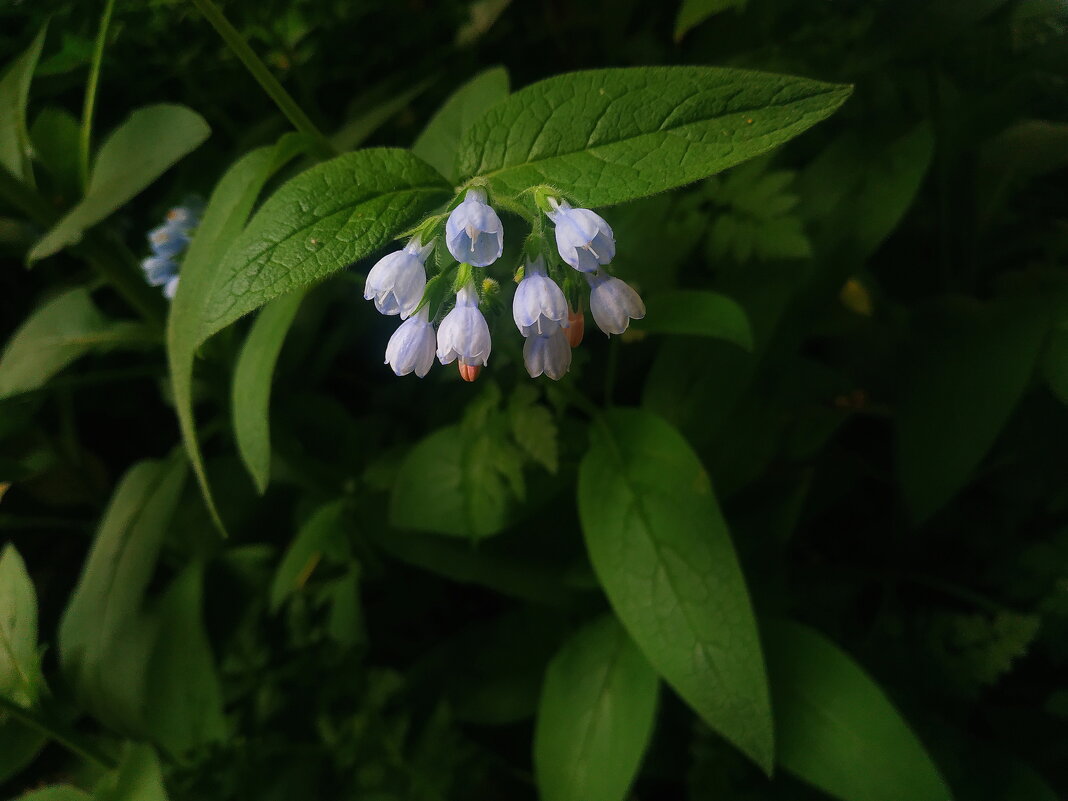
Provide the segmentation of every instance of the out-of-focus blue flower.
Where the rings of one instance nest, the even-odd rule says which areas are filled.
[[[404,376],[414,371],[419,378],[425,377],[434,362],[436,342],[435,330],[429,320],[429,306],[425,305],[400,325],[388,342],[385,354],[385,363],[390,365],[397,376]]]
[[[501,256],[503,249],[503,224],[494,209],[486,203],[486,194],[480,189],[470,189],[463,200],[451,213],[446,224],[446,243],[450,252],[457,261],[480,267],[488,266]]]
[[[539,256],[536,260],[527,264],[524,273],[524,277],[517,288],[513,300],[513,319],[524,337],[535,335],[550,335],[555,329],[568,326],[568,307],[563,291],[547,274],[544,259]]]
[[[166,224],[150,231],[147,236],[152,252],[157,256],[165,258],[171,258],[183,252],[189,243],[188,228]]]
[[[406,318],[415,310],[422,298],[427,282],[424,262],[433,247],[432,243],[422,247],[418,239],[412,238],[403,250],[389,254],[378,261],[369,272],[365,283],[364,298],[369,300],[373,299],[376,307],[380,313],[388,315],[400,315],[402,319]]]
[[[172,299],[177,289],[179,264],[177,259],[189,245],[191,231],[199,222],[199,211],[190,203],[168,210],[164,224],[150,231],[147,237],[153,255],[143,260],[141,266],[148,283],[153,286],[162,286],[165,297]]]
[[[587,209],[573,208],[566,202],[550,198],[549,202],[554,210],[546,213],[554,224],[557,245],[561,258],[574,269],[587,273],[595,272],[599,265],[608,265],[614,257],[616,250],[613,231],[605,220],[595,213]]]
[[[606,334],[622,334],[627,328],[631,319],[642,319],[645,315],[645,306],[637,292],[625,282],[602,271],[592,274],[587,274],[587,279],[591,287],[590,304],[594,319],[599,328]]]
[[[534,378],[543,374],[554,380],[559,380],[568,372],[572,358],[571,348],[565,330],[558,326],[551,334],[542,336],[531,336],[526,339],[523,350],[525,366],[530,376]]]
[[[462,364],[486,366],[491,350],[491,338],[488,325],[478,306],[478,295],[473,281],[469,281],[457,294],[456,306],[452,309],[440,324],[437,335],[437,355],[442,364],[448,364],[458,359]]]

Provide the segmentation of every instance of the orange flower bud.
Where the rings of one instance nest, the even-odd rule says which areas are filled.
[[[464,381],[469,382],[474,382],[478,377],[483,366],[477,364],[473,365],[465,364],[459,361],[457,361],[459,372]]]
[[[579,346],[583,339],[584,333],[584,315],[582,311],[575,311],[568,307],[568,326],[565,330],[570,347],[575,348]]]

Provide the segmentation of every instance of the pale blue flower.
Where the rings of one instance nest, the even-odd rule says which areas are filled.
[[[544,259],[540,256],[526,266],[523,279],[517,288],[513,300],[513,319],[524,337],[535,335],[548,335],[558,328],[568,326],[568,311],[567,302],[562,290],[547,274]]]
[[[165,224],[150,231],[147,236],[152,252],[157,256],[164,258],[172,258],[183,252],[189,243],[189,228],[169,224]]]
[[[599,328],[606,334],[621,334],[628,328],[630,319],[642,319],[645,315],[645,306],[637,292],[623,281],[602,271],[586,275],[591,288],[590,305],[594,319]]]
[[[163,291],[164,296],[169,300],[173,300],[177,290],[179,280],[179,276],[176,275],[169,279],[164,286]]]
[[[491,338],[488,325],[478,306],[478,296],[473,281],[469,281],[457,294],[455,306],[442,321],[437,334],[437,355],[442,364],[448,364],[458,359],[465,365],[487,364],[491,349]]]
[[[480,267],[488,266],[501,256],[503,249],[503,226],[500,219],[492,207],[487,204],[485,193],[478,189],[470,189],[463,200],[451,213],[446,224],[446,243],[450,252],[457,261]]]
[[[421,246],[417,238],[413,238],[403,250],[389,254],[378,261],[368,273],[365,284],[364,299],[373,300],[378,311],[387,315],[400,315],[402,319],[408,317],[422,300],[427,281],[424,263],[432,248],[432,244]]]
[[[403,376],[413,372],[420,378],[424,377],[429,371],[434,361],[436,340],[434,328],[429,321],[429,305],[425,305],[399,326],[388,342],[385,354],[385,363],[390,365],[396,375]]]
[[[559,326],[548,336],[531,336],[526,339],[523,350],[525,367],[533,379],[543,374],[554,380],[559,380],[568,372],[572,358],[571,348],[565,330]]]
[[[608,265],[614,257],[616,250],[614,235],[611,228],[603,218],[588,209],[573,209],[568,203],[550,198],[549,201],[554,210],[546,213],[554,224],[557,244],[561,258],[574,269],[587,273],[595,272],[599,265]]]
[[[178,267],[177,263],[171,258],[153,256],[142,260],[141,267],[149,284],[153,286],[162,286],[166,284],[177,275]]]

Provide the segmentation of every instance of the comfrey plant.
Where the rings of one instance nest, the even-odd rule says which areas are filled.
[[[149,284],[153,286],[162,286],[164,296],[171,300],[176,292],[179,279],[179,259],[188,247],[192,232],[199,223],[201,210],[199,202],[191,200],[169,210],[162,225],[148,232],[147,237],[152,255],[142,260],[141,267]]]
[[[457,363],[460,375],[473,382],[488,363],[493,341],[485,312],[489,312],[498,283],[483,273],[503,255],[504,228],[483,187],[469,186],[449,213],[432,216],[414,230],[405,248],[379,259],[367,276],[364,295],[384,315],[399,315],[404,321],[387,344],[385,361],[399,377],[412,372],[422,378],[429,372],[435,352],[442,364]],[[590,309],[599,328],[607,334],[623,334],[632,319],[642,319],[646,310],[637,291],[605,271],[617,251],[613,231],[604,219],[589,209],[575,208],[550,187],[531,188],[538,208],[553,225],[555,249],[538,215],[524,249],[524,262],[515,275],[517,286],[512,301],[512,318],[524,339],[524,363],[531,378],[543,375],[558,381],[571,369],[572,349],[580,344],[584,329],[584,292],[588,284]],[[428,281],[426,263],[436,243],[442,239],[456,264],[448,263]],[[452,303],[445,296],[455,294]]]

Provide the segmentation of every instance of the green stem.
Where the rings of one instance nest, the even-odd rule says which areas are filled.
[[[114,6],[114,0],[106,0],[105,7],[97,34],[84,101],[79,144],[79,172],[83,191],[87,188],[89,180],[89,169],[92,128],[96,97],[105,45]]]
[[[105,769],[113,769],[118,765],[114,760],[83,739],[76,732],[65,731],[60,727],[41,718],[33,712],[0,695],[0,709],[7,713],[10,717],[50,738],[74,754],[86,760],[97,764]]]
[[[160,294],[146,283],[133,257],[126,249],[109,242],[97,232],[85,232],[82,242],[70,249],[76,254],[86,259],[145,320],[156,330],[163,330],[166,314],[166,303]],[[35,223],[46,229],[51,228],[59,217],[59,213],[35,190],[20,181],[0,165],[0,197],[19,210]]]
[[[242,36],[212,0],[192,0],[193,3],[216,30],[228,46],[238,57],[264,90],[298,131],[310,137],[315,143],[322,157],[331,157],[337,154],[330,142],[314,124],[256,54]]]

